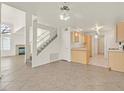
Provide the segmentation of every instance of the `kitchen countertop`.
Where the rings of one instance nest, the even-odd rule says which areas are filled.
[[[115,49],[110,49],[107,51],[112,52],[123,52],[124,54],[124,51],[123,50]]]

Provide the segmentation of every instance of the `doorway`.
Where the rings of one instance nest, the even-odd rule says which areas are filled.
[[[104,55],[104,35],[100,35],[102,36],[99,36],[98,41],[98,55]]]
[[[103,67],[108,67],[108,65],[107,60],[106,60],[104,55],[105,53],[104,54],[105,50],[104,52],[105,47],[104,46],[105,44],[104,35],[100,35],[96,38],[94,35],[92,43],[93,45],[92,50],[93,54],[92,52],[92,58],[91,56],[89,64]]]

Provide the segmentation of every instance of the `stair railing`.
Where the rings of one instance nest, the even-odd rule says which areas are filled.
[[[45,48],[57,37],[57,31],[51,31],[49,34],[46,35],[41,39],[38,41],[38,43],[37,43],[37,54],[39,54]],[[41,44],[38,44],[38,43],[41,43]],[[41,42],[42,42],[42,43]]]

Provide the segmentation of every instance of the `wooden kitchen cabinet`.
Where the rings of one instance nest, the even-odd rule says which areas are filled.
[[[119,22],[116,27],[116,38],[117,42],[124,42],[124,22]]]
[[[72,62],[80,63],[84,64],[88,64],[89,60],[88,54],[88,50],[85,48],[73,48],[71,51],[71,58]]]
[[[85,35],[86,39],[85,37],[86,43],[86,47],[88,50],[88,56],[91,57],[92,57],[92,36],[90,35]]]
[[[109,61],[108,59],[110,69],[113,70],[117,71],[124,72],[124,51],[115,50],[111,51],[113,50],[109,51]]]

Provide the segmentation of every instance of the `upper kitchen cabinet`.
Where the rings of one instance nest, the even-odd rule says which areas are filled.
[[[124,22],[120,22],[117,24],[116,31],[116,38],[117,42],[124,42]]]

